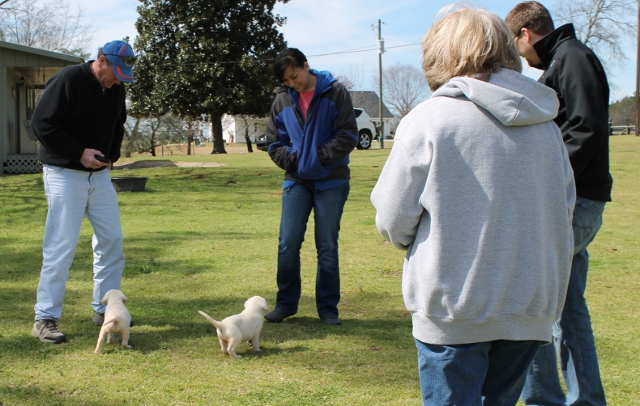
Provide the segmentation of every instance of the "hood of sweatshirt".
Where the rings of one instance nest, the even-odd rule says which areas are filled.
[[[469,77],[454,77],[434,92],[432,97],[464,97],[487,111],[505,126],[525,126],[544,122],[554,119],[558,112],[559,103],[554,90],[542,84],[515,71],[502,68],[499,72],[492,74],[488,82]]]

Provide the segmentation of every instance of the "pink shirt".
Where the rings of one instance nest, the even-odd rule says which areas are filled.
[[[307,113],[309,106],[314,94],[314,90],[309,92],[299,92],[299,103],[301,111],[303,115],[303,118],[306,120]]]

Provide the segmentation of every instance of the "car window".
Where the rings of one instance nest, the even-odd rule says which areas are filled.
[[[354,109],[355,117],[357,118],[362,114],[362,110],[356,109]]]

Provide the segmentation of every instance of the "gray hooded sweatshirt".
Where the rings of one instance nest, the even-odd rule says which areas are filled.
[[[552,120],[557,115],[558,101],[553,90],[514,71],[503,69],[484,82],[470,77],[455,77],[434,92],[431,98],[414,108],[400,123],[392,150],[370,198],[377,211],[376,224],[382,236],[399,249],[408,251],[404,262],[402,286],[405,305],[412,314],[414,338],[429,344],[450,345],[498,340],[533,340],[551,342],[551,325],[560,317],[568,282],[573,246],[571,222],[575,200],[575,187],[573,174],[560,131]]]

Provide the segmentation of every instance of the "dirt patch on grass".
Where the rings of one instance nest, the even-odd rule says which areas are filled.
[[[168,160],[142,160],[134,162],[120,164],[116,163],[113,168],[115,170],[130,169],[151,168],[174,167],[214,167],[225,166],[225,164],[218,163],[214,162],[180,162]]]
[[[226,164],[211,162],[185,162],[173,161],[169,159],[144,159],[151,156],[151,153],[135,154],[132,157],[137,160],[133,162],[127,162],[128,158],[123,162],[115,162],[113,170],[124,169],[156,168],[169,167],[214,167],[225,166]],[[246,144],[238,143],[236,144],[229,144],[225,145],[225,149],[228,154],[248,153]],[[191,156],[199,155],[210,157],[213,147],[211,143],[193,148]],[[156,151],[156,157],[169,156],[188,156],[185,154],[174,151],[164,150],[164,152],[159,146]],[[263,153],[258,150],[253,146],[254,153]],[[186,147],[182,147],[186,152]]]

